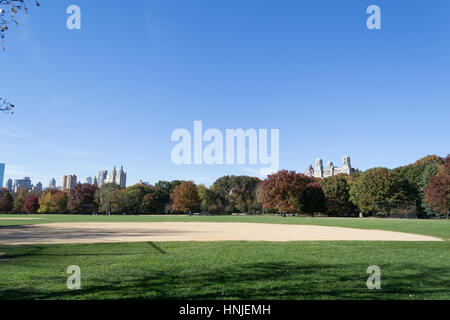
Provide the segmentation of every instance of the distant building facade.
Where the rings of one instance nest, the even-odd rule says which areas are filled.
[[[77,183],[77,176],[75,175],[65,175],[67,176],[63,176],[62,183],[62,191],[69,191],[73,189],[76,185]]]
[[[13,186],[13,182],[12,179],[8,179],[7,183],[7,187],[8,191],[13,192],[14,190]]]
[[[305,176],[306,175],[310,177],[320,178],[320,179],[336,175],[342,173],[347,174],[351,174],[357,170],[352,168],[349,155],[343,158],[343,163],[342,167],[335,167],[332,161],[327,162],[326,167],[324,168],[322,159],[318,158],[315,163],[315,169],[310,165],[305,172]]]
[[[104,183],[114,183],[118,185],[119,185],[120,188],[125,188],[126,186],[126,180],[127,176],[125,172],[123,170],[123,165],[118,173],[116,170],[116,167],[114,167],[114,169],[112,173],[108,175],[108,176]]]
[[[92,184],[93,182],[92,177],[87,177],[85,181],[86,184]]]
[[[32,185],[31,180],[29,177],[25,177],[22,179],[18,179],[14,180],[14,188],[13,186],[14,192],[18,192],[21,188],[25,188],[30,191],[32,189]]]
[[[136,184],[138,185],[149,186],[150,186],[150,183],[148,182],[146,182],[140,179]]]
[[[5,165],[4,163],[0,163],[0,188],[3,188],[4,175],[5,169]]]
[[[53,178],[52,178],[49,183],[48,188],[51,189],[56,189],[56,180]]]
[[[33,191],[36,192],[42,192],[43,190],[43,186],[41,182],[39,182],[33,187]]]
[[[103,170],[101,171],[100,171],[98,175],[98,179],[97,184],[98,182],[98,187],[100,187],[104,184],[106,180],[108,175],[108,171],[107,170]]]

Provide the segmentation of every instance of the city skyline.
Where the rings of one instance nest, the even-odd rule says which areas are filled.
[[[136,1],[137,11],[116,10],[94,1],[79,0],[83,21],[82,30],[68,30],[65,23],[67,4],[63,2],[45,3],[20,16],[20,26],[8,29],[7,51],[1,52],[2,72],[22,81],[1,81],[2,97],[16,104],[15,115],[0,115],[0,159],[7,164],[5,176],[19,179],[28,176],[45,184],[53,177],[60,183],[64,175],[75,173],[79,177],[94,177],[99,168],[112,168],[116,162],[126,164],[129,181],[186,180],[209,184],[222,175],[256,175],[261,166],[243,165],[176,165],[171,161],[172,131],[185,127],[193,133],[192,122],[202,121],[205,129],[214,128],[224,132],[228,129],[249,128],[279,129],[280,168],[302,172],[318,157],[339,163],[343,154],[350,154],[360,170],[378,166],[395,168],[430,154],[444,156],[450,151],[450,133],[448,129],[450,91],[447,86],[450,69],[450,42],[450,22],[445,15],[450,9],[448,0],[417,4],[400,1],[379,1],[383,19],[382,30],[369,30],[366,26],[368,4],[363,2],[288,1],[281,6],[275,2],[241,1],[214,2],[202,0],[194,2]],[[111,33],[111,21],[127,21],[119,30]]]
[[[55,178],[49,178],[48,187],[43,188],[45,182],[39,181],[33,184],[33,179],[27,176],[19,178],[8,177],[8,184],[4,186],[7,190],[17,192],[20,188],[24,187],[30,190],[37,191],[41,191],[45,189],[60,189],[64,191],[70,191],[78,183],[85,183],[99,186],[100,188],[102,184],[110,183],[114,183],[118,185],[122,188],[127,188],[127,173],[123,169],[123,165],[117,174],[115,165],[114,168],[110,175],[107,170],[100,170],[98,175],[104,173],[104,178],[99,185],[97,177],[93,179],[90,176],[86,178],[84,182],[83,179],[79,179],[76,174],[64,175],[61,179],[59,184]],[[0,163],[0,170],[2,166],[7,167],[5,164]],[[140,180],[135,183],[139,183]]]

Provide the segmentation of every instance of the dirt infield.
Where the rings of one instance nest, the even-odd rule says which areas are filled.
[[[5,217],[7,218],[2,217],[1,219],[0,217],[0,220],[37,220],[46,219],[44,218],[28,218],[16,217],[18,218],[10,217]]]
[[[305,225],[248,223],[168,222],[144,222],[134,223],[128,222],[126,223],[60,223],[7,227],[0,228],[0,244],[52,244],[75,243],[97,243],[163,241],[232,241],[236,240],[245,241],[311,241],[350,240],[373,241],[443,241],[435,237],[388,231]]]

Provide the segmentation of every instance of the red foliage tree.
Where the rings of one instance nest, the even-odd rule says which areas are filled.
[[[275,174],[269,175],[267,179],[263,181],[262,186],[264,198],[264,208],[269,209],[274,209],[283,214],[288,213],[299,213],[303,194],[306,190],[306,186],[314,180],[302,174],[297,173],[293,171],[282,170]]]
[[[428,184],[424,191],[425,195],[425,200],[428,204],[434,211],[445,215],[448,220],[450,209],[450,156],[447,156],[443,166],[439,168],[437,176],[431,176]]]
[[[38,212],[39,206],[39,198],[33,195],[31,196],[29,196],[25,201],[23,211],[28,214],[35,214]]]
[[[94,202],[95,194],[98,189],[99,188],[95,186],[90,184],[77,184],[70,193],[68,202],[67,203],[67,209],[74,213],[81,213],[92,212],[92,210],[96,210]]]

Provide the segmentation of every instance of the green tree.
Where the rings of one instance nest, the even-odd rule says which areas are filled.
[[[216,180],[210,189],[214,192],[216,197],[215,202],[215,206],[227,212],[233,212],[237,211],[242,212],[248,212],[256,202],[256,190],[261,182],[260,178],[245,176],[225,176]]]
[[[319,183],[315,182],[311,182],[306,185],[305,189],[302,194],[300,202],[300,211],[303,213],[309,214],[313,217],[315,213],[322,213],[326,211],[326,200],[325,195]]]
[[[139,184],[128,187],[120,193],[119,201],[122,212],[129,214],[137,214],[142,213],[142,208],[141,206],[144,198],[147,194],[151,193],[151,189],[144,185],[137,185]]]
[[[113,183],[106,183],[108,184],[103,184],[101,188],[96,191],[95,196],[95,202],[98,206],[100,212],[108,214],[108,215],[112,213],[116,213],[120,211],[120,205],[119,201],[120,195],[120,188],[117,184]]]
[[[383,213],[378,203],[383,202],[390,202],[394,200],[406,200],[406,196],[402,191],[400,187],[400,182],[398,176],[393,172],[385,168],[378,167],[365,171],[360,177],[352,186],[350,190],[350,200],[356,205],[357,205],[360,211],[365,214],[372,213]]]
[[[12,195],[11,194],[7,189],[3,188],[4,189],[0,189],[0,213],[6,214],[11,212],[13,209],[14,200]]]
[[[321,180],[320,183],[321,186],[326,198],[327,214],[330,216],[353,216],[356,208],[354,204],[350,200],[350,186],[348,180],[348,175],[342,174],[337,175],[328,177]]]
[[[175,187],[181,184],[182,181],[176,180],[170,182],[168,181],[160,181],[156,183],[153,190],[153,194],[158,204],[158,209],[157,211],[162,213],[164,212],[168,213],[170,210],[169,208],[171,204],[171,199],[170,197]]]
[[[428,204],[424,200],[424,191],[428,184],[430,177],[436,174],[438,166],[442,165],[444,162],[443,158],[435,155],[429,155],[418,160],[414,163],[409,165],[400,167],[393,170],[398,176],[400,180],[400,185],[408,200],[416,203],[417,216],[421,217],[425,217],[435,214]]]

